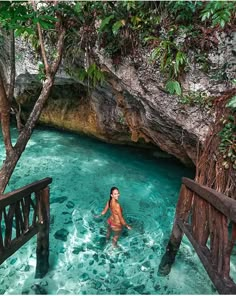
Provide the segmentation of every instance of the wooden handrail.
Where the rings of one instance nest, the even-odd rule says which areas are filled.
[[[0,208],[7,206],[20,200],[24,197],[34,192],[40,191],[42,189],[46,187],[51,183],[52,183],[52,178],[48,178],[50,177],[34,182],[19,189],[18,189],[6,194],[0,194]]]
[[[9,193],[0,195],[0,225],[5,226],[0,228],[0,265],[2,263],[37,233],[37,254],[36,277],[41,278],[47,273],[49,266],[48,262],[49,252],[49,223],[50,219],[49,202],[49,189],[48,185],[52,182],[52,178],[45,178],[45,179],[35,182]]]
[[[190,179],[186,178],[182,178],[182,184],[176,209],[176,213],[171,235],[164,255],[159,266],[159,273],[163,275],[168,275],[173,264],[184,234],[186,235],[193,246],[208,274],[213,283],[220,294],[236,294],[236,285],[230,276],[230,258],[236,239],[236,200],[229,197],[206,186],[201,185]],[[232,226],[229,232],[229,222]]]
[[[188,188],[192,191],[199,195],[199,196],[205,200],[231,220],[236,223],[236,200],[232,199],[221,193],[215,190],[205,186],[203,186],[190,179],[186,178],[182,178],[182,183]]]

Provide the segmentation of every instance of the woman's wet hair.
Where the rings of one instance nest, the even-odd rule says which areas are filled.
[[[118,191],[120,190],[116,187],[112,187],[110,190],[110,197],[109,202],[109,206],[110,208],[110,203],[112,199],[112,196],[111,196],[114,190],[118,190]]]

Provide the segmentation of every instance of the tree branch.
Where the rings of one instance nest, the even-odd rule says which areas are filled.
[[[14,94],[15,80],[15,43],[14,30],[11,30],[10,33],[10,79],[8,93],[8,99],[10,104],[12,103]]]
[[[57,56],[54,61],[51,68],[51,73],[52,71],[53,75],[56,73],[61,62],[62,57],[63,53],[65,34],[66,32],[65,28],[63,27],[60,32],[60,34],[58,38],[57,47]]]
[[[7,156],[8,155],[10,155],[13,150],[12,143],[11,144],[10,125],[10,106],[7,97],[3,81],[1,74],[1,70],[0,72],[0,117],[2,129],[2,132]]]
[[[40,25],[38,21],[37,23],[37,28],[39,37],[41,52],[45,68],[46,74],[47,76],[50,72],[50,68],[47,60],[46,50],[45,49],[43,37],[42,30]],[[37,12],[37,9],[36,4],[34,0],[31,0],[32,5],[35,12]]]

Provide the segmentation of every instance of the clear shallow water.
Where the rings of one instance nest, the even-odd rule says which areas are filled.
[[[166,277],[161,277],[156,273],[170,235],[182,176],[192,176],[193,172],[185,168],[179,163],[172,160],[155,158],[147,152],[132,148],[105,144],[95,140],[73,134],[41,129],[35,131],[15,171],[7,191],[13,190],[29,183],[49,176],[53,178],[53,182],[50,187],[51,213],[50,244],[50,270],[44,279],[34,279],[36,260],[36,236],[0,266],[0,294],[33,294],[37,293],[46,294],[216,294],[215,290],[210,281],[197,256],[185,237],[182,243],[179,252],[170,274]],[[92,215],[100,213],[109,197],[109,188],[116,185],[120,190],[120,201],[126,221],[134,227],[131,231],[125,231],[119,241],[120,248],[112,249],[111,242],[105,245],[106,223],[106,218],[96,220]],[[1,139],[0,154],[0,163],[3,159],[3,148]]]

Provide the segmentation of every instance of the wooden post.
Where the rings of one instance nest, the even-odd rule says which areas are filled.
[[[3,241],[2,232],[1,223],[2,225],[2,209],[0,209],[0,256],[3,251],[4,249]]]
[[[182,230],[179,226],[177,222],[179,218],[183,220],[184,221],[186,221],[189,215],[191,207],[192,200],[192,196],[193,194],[182,184],[176,209],[176,211],[174,223],[170,239],[166,248],[166,251],[162,258],[161,262],[158,269],[158,273],[161,275],[168,275],[171,269],[172,264],[174,263],[175,259],[177,253],[182,240],[183,235],[183,231]]]
[[[40,191],[39,197],[40,199],[38,203],[38,211],[39,227],[39,231],[37,235],[37,258],[36,271],[35,278],[42,278],[48,272],[49,266],[49,225],[50,221],[49,200],[49,187],[47,187]]]

